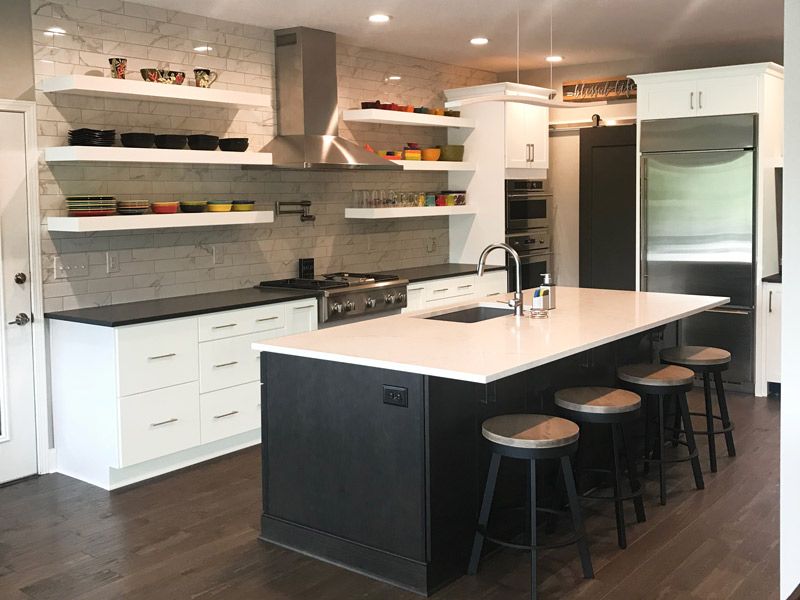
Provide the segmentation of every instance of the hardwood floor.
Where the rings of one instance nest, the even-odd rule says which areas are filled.
[[[0,598],[49,600],[148,599],[325,600],[354,599],[411,600],[419,596],[257,540],[261,501],[258,447],[111,494],[62,475],[48,475],[0,488]],[[704,439],[699,440],[707,489],[695,492],[687,463],[670,466],[668,505],[657,505],[657,483],[652,472],[648,480],[646,497],[647,523],[636,524],[632,507],[628,507],[628,550],[617,549],[613,506],[595,501],[584,506],[596,579],[583,581],[575,547],[540,552],[539,597],[584,600],[654,598],[687,599],[733,598],[746,600],[778,598],[778,519],[779,401],[730,393],[729,402],[736,429],[737,458],[727,458],[721,437],[718,441],[719,473],[709,473]],[[529,597],[529,564],[527,555],[503,551],[484,559],[477,577],[465,576],[433,596],[442,600],[521,600]]]

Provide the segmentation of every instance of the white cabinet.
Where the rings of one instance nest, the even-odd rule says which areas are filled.
[[[410,283],[407,290],[407,307],[402,310],[404,313],[428,308],[432,308],[447,304],[452,304],[467,300],[471,298],[478,299],[486,296],[506,293],[507,283],[505,270],[488,271],[481,278],[476,275],[460,276]]]
[[[505,102],[505,168],[522,169],[547,169],[549,157],[549,108],[515,102]]]
[[[113,328],[55,320],[50,321],[51,374],[57,471],[107,489],[120,487],[260,442],[260,354],[252,349],[253,342],[317,328],[317,302],[315,298]]]
[[[743,67],[729,67],[637,75],[632,76],[637,83],[638,91],[637,112],[639,120],[751,113],[759,113],[759,100],[761,77],[747,64]]]
[[[782,301],[782,284],[764,284],[764,293],[766,302],[765,339],[766,381],[774,383],[781,383],[781,323]]]

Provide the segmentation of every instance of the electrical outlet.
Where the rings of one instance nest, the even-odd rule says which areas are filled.
[[[82,277],[88,276],[88,256],[85,252],[78,254],[68,254],[61,256],[55,256],[53,260],[54,279],[60,279]]]
[[[407,388],[388,385],[383,385],[383,403],[403,407],[408,407],[408,392]]]
[[[212,246],[213,265],[222,265],[224,262],[224,252],[222,246],[216,244]]]
[[[120,271],[119,260],[119,253],[116,251],[106,251],[106,267],[107,273],[116,273]]]

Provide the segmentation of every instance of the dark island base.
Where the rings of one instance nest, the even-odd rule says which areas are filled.
[[[489,459],[481,433],[481,423],[490,416],[519,412],[553,413],[553,391],[562,387],[578,385],[615,385],[615,366],[629,362],[651,360],[663,330],[625,339],[486,385],[332,362],[267,353],[262,358],[262,431],[263,507],[261,539],[307,554],[427,596],[465,574]],[[495,498],[495,507],[515,506],[524,502],[524,464],[509,460],[502,465]],[[585,452],[586,446],[607,445],[600,429],[583,431],[583,464],[604,463],[606,452]],[[541,489],[545,503],[555,480],[554,472],[540,469]],[[505,530],[501,512],[489,521]],[[508,531],[521,530],[522,523],[511,523]],[[674,340],[674,326],[670,326],[667,338]]]

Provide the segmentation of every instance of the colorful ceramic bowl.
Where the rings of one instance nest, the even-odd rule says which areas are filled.
[[[206,209],[210,212],[230,212],[232,208],[232,201],[209,201]]]
[[[250,211],[254,210],[255,205],[255,201],[247,200],[234,200],[233,203],[232,210],[237,212],[241,212]]]
[[[179,203],[176,201],[172,201],[168,202],[153,202],[151,205],[151,209],[153,213],[158,214],[173,214],[178,212]]]

